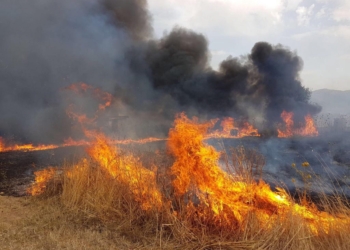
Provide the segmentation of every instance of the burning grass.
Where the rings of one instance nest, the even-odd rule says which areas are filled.
[[[66,166],[60,171],[51,169],[38,173],[36,181],[29,191],[34,195],[40,193],[44,197],[56,197],[67,210],[82,217],[96,219],[103,225],[117,225],[118,232],[133,241],[143,242],[144,246],[155,248],[218,249],[346,249],[350,242],[347,235],[350,231],[350,211],[340,199],[337,207],[327,206],[320,212],[315,205],[304,200],[302,204],[296,204],[282,188],[273,193],[268,185],[261,180],[255,180],[254,175],[260,175],[264,161],[258,153],[241,148],[233,149],[232,161],[226,161],[226,172],[219,165],[220,154],[212,147],[204,143],[212,123],[199,123],[197,119],[189,119],[182,113],[176,120],[174,128],[169,132],[168,154],[151,154],[145,167],[145,161],[129,152],[124,152],[109,143],[105,135],[95,132],[87,132],[93,141],[87,149],[90,159],[84,159],[72,166]],[[323,204],[330,204],[325,195]],[[162,159],[164,165],[160,164],[156,158]]]

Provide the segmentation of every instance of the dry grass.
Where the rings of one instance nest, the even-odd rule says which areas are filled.
[[[25,235],[35,243],[34,248],[38,248],[101,249],[217,249],[325,249],[348,249],[350,242],[348,235],[350,231],[350,224],[331,225],[328,232],[323,232],[322,225],[318,229],[318,235],[312,232],[304,220],[291,212],[288,216],[268,222],[269,227],[262,227],[254,212],[250,213],[239,228],[221,226],[217,224],[217,217],[204,218],[197,215],[207,209],[203,204],[196,204],[196,197],[190,195],[181,199],[174,199],[171,183],[171,177],[166,170],[157,169],[157,185],[163,196],[163,205],[160,209],[155,207],[145,210],[140,204],[140,199],[135,198],[135,192],[130,191],[130,185],[113,177],[95,162],[86,160],[74,166],[67,166],[54,177],[47,185],[45,191],[34,204],[39,207],[38,212],[28,220],[24,220],[20,233],[7,233],[6,242],[18,242],[17,246],[25,242],[23,237],[17,235]],[[243,155],[242,149],[235,149],[233,158],[237,161],[231,167],[232,171],[237,168],[245,175],[261,170],[261,166],[253,162]],[[335,206],[325,195],[322,200],[323,206],[327,212],[349,214],[349,209],[340,198]],[[257,153],[248,151],[261,164],[262,160]],[[144,185],[139,191],[147,189]],[[244,165],[238,166],[239,161]]]
[[[65,166],[56,170],[54,174],[44,186],[44,191],[40,196],[10,200],[0,200],[0,209],[5,211],[1,216],[12,215],[13,219],[1,219],[0,229],[1,249],[192,249],[318,249],[349,249],[350,241],[348,234],[350,230],[350,223],[338,224],[330,224],[329,230],[325,233],[320,226],[317,234],[311,231],[304,219],[291,212],[285,217],[272,220],[267,219],[267,226],[262,226],[254,211],[248,214],[241,225],[234,227],[228,227],[220,223],[215,216],[200,217],[200,213],[210,215],[206,206],[196,201],[197,197],[191,194],[175,199],[174,192],[171,184],[172,178],[168,170],[172,160],[164,153],[159,153],[150,157],[142,156],[143,160],[150,169],[155,164],[165,167],[156,169],[156,184],[162,195],[163,204],[161,208],[155,206],[145,210],[140,204],[142,191],[154,188],[152,183],[148,186],[139,186],[138,178],[131,184],[118,179],[92,160],[85,160],[75,165]],[[254,182],[252,174],[260,174],[263,160],[257,152],[238,148],[232,151],[232,160],[227,162],[227,170],[243,175],[250,183]],[[326,212],[348,216],[350,211],[343,199],[330,200],[325,194],[321,202]]]
[[[127,240],[114,228],[105,226],[99,222],[73,213],[62,206],[57,198],[45,199],[26,198],[0,197],[0,207],[1,211],[0,224],[1,249],[7,249],[11,250],[23,249],[27,250],[34,249],[142,249],[142,243],[138,243]]]

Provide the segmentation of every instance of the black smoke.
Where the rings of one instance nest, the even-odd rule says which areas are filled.
[[[302,59],[294,52],[280,45],[273,45],[263,42],[257,43],[249,54],[239,57],[229,57],[221,63],[218,70],[213,70],[210,66],[210,54],[205,36],[184,28],[176,27],[161,39],[153,39],[152,32],[151,17],[145,0],[65,0],[58,1],[44,0],[2,0],[0,12],[0,135],[24,142],[48,142],[59,141],[73,134],[71,121],[66,115],[67,103],[63,89],[72,83],[84,82],[112,93],[121,102],[116,102],[111,113],[137,117],[139,125],[149,123],[169,125],[177,112],[184,111],[191,114],[207,117],[233,116],[255,121],[261,128],[274,126],[279,121],[282,110],[294,111],[299,118],[307,113],[316,114],[320,108],[309,103],[310,91],[301,84],[299,74],[302,69]]]
[[[281,45],[272,45],[266,42],[260,42],[256,43],[249,54],[239,58],[229,57],[221,63],[217,72],[209,67],[209,58],[208,43],[203,35],[183,28],[175,28],[170,34],[158,41],[153,41],[147,52],[145,63],[149,65],[150,70],[149,77],[155,89],[171,95],[178,102],[182,109],[193,107],[200,112],[217,116],[226,116],[231,115],[242,116],[249,119],[262,112],[265,119],[265,126],[273,126],[280,121],[280,115],[283,110],[295,112],[297,120],[301,120],[307,114],[317,114],[320,110],[320,106],[309,104],[310,91],[302,85],[299,74],[303,66],[303,61],[296,53]]]

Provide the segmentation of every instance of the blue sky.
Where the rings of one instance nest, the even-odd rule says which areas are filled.
[[[303,84],[313,90],[325,88],[341,90],[350,90],[350,0],[220,0],[148,0],[150,10],[153,16],[154,33],[157,37],[161,37],[163,33],[170,30],[177,25],[192,29],[205,35],[208,39],[211,52],[211,64],[215,69],[219,63],[230,55],[238,56],[248,54],[256,41],[265,41],[275,44],[280,43],[298,53],[305,63],[301,76]]]

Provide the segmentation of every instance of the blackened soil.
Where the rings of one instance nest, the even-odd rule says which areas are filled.
[[[84,149],[81,147],[68,147],[64,148],[60,148],[51,150],[31,152],[23,152],[17,151],[0,153],[0,194],[4,195],[21,196],[26,195],[26,190],[28,186],[34,179],[34,172],[49,166],[60,166],[65,163],[77,161],[84,153]]]

